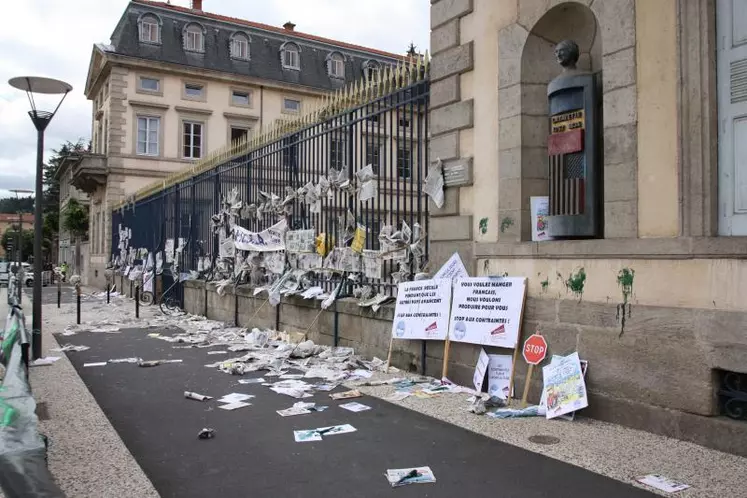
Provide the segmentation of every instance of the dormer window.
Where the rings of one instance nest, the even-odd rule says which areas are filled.
[[[204,52],[204,29],[198,24],[192,23],[187,25],[184,31],[184,48],[186,51],[199,52]]]
[[[327,67],[329,76],[333,78],[344,79],[345,77],[345,73],[344,58],[340,53],[334,52],[327,57]]]
[[[160,18],[153,14],[144,14],[138,19],[139,35],[139,40],[144,43],[159,44],[161,43],[160,31],[161,23]]]
[[[289,69],[300,70],[300,52],[299,48],[296,44],[292,43],[285,43],[281,48],[281,59],[283,68]]]
[[[242,33],[235,33],[232,37],[230,47],[231,57],[235,59],[244,60],[250,60],[249,44],[249,40],[248,36]]]
[[[380,70],[381,70],[381,66],[379,62],[370,60],[364,62],[363,66],[363,70],[364,76],[367,80],[373,80],[377,77]]]

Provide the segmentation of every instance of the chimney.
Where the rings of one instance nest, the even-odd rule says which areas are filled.
[[[202,11],[202,0],[192,0],[192,9]]]
[[[283,25],[283,28],[289,31],[294,31],[294,29],[296,25],[293,23],[289,21]]]

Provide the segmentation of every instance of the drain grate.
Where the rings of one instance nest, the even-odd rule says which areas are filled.
[[[49,414],[46,402],[39,402],[36,406],[36,414],[39,420],[49,420]]]
[[[556,437],[548,435],[533,435],[528,438],[530,442],[537,444],[546,445],[552,445],[560,443],[560,439]]]

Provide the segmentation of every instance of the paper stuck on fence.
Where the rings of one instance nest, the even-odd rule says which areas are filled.
[[[522,277],[469,277],[455,280],[451,317],[449,328],[449,336],[452,341],[493,346],[513,349],[518,339],[525,292],[526,278]]]
[[[490,359],[484,348],[481,348],[479,357],[476,365],[475,372],[473,378],[473,384],[477,393],[482,392],[482,388],[485,376],[488,369]]]
[[[274,225],[260,232],[252,232],[237,225],[233,227],[235,244],[236,249],[247,251],[256,251],[261,252],[285,250],[285,233],[287,229],[287,221],[284,219]]]
[[[380,257],[380,252],[375,250],[370,250],[364,249],[362,252],[362,259],[363,271],[366,278],[373,279],[378,279],[382,278],[382,261]]]
[[[497,397],[501,399],[508,399],[511,388],[510,382],[513,362],[511,355],[489,355],[488,379],[489,383],[488,392],[491,397]]]
[[[432,162],[428,169],[428,172],[423,186],[423,190],[440,210],[444,203],[444,181],[442,160],[438,159],[436,161]]]
[[[315,253],[315,231],[311,229],[309,230],[294,230],[286,232],[285,237],[286,251],[289,253]]]
[[[690,488],[688,484],[679,483],[664,476],[656,474],[652,474],[637,478],[636,480],[641,483],[662,491],[669,493],[675,493]]]
[[[370,408],[372,407],[356,402],[351,402],[349,403],[341,404],[339,407],[352,412],[360,412],[372,409]]]
[[[588,403],[587,393],[578,353],[576,352],[564,357],[560,357],[555,361],[543,368],[544,388],[546,392],[547,405],[546,418],[551,419],[587,407]]]
[[[392,487],[397,487],[410,484],[425,483],[432,483],[437,481],[430,467],[416,467],[418,468],[394,469],[388,469],[386,473],[387,479]]]
[[[452,288],[450,279],[433,279],[399,283],[398,288],[394,319],[392,323],[392,337],[399,339],[445,340],[448,329],[448,321]]]

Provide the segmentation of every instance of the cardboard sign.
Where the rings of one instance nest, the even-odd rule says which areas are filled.
[[[450,279],[461,278],[465,278],[470,277],[459,254],[455,252],[450,258],[438,271],[433,278],[436,279],[446,278]]]
[[[547,407],[546,418],[550,419],[588,407],[588,400],[586,388],[579,357],[577,352],[565,357],[559,357],[549,365],[543,367],[544,388],[546,393]]]
[[[510,387],[512,369],[513,363],[511,355],[489,355],[488,377],[489,383],[488,392],[491,397],[497,397],[501,399],[509,399],[511,385]]]
[[[480,353],[476,366],[475,371],[473,378],[473,384],[475,389],[478,393],[482,391],[482,387],[484,382],[485,375],[488,369],[490,359],[488,355],[482,347]]]
[[[443,340],[447,337],[449,314],[449,305],[451,297],[451,281],[447,279],[424,280],[400,283],[398,287],[397,299],[394,318],[392,325],[392,337],[399,339],[412,339]]]
[[[449,335],[451,341],[510,348],[515,348],[518,339],[526,282],[525,277],[474,277],[455,280]]]
[[[239,226],[234,226],[234,236],[236,249],[247,251],[255,251],[264,252],[285,250],[285,233],[287,229],[287,221],[283,220],[260,232],[252,232]]]

